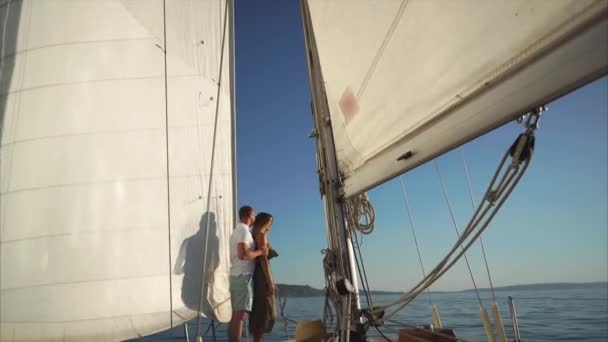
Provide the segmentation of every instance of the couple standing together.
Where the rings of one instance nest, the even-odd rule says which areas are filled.
[[[246,313],[250,311],[249,324],[249,330],[252,334],[255,341],[263,341],[263,334],[271,332],[275,319],[275,305],[274,296],[276,289],[268,260],[279,255],[271,247],[268,240],[268,233],[272,226],[273,220],[272,215],[265,213],[260,213],[256,216],[253,209],[249,206],[244,206],[239,209],[239,222],[230,237],[230,257],[231,261],[230,278],[230,290],[233,313],[229,328],[230,342],[240,342]]]

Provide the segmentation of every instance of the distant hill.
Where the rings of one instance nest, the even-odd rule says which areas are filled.
[[[498,287],[494,288],[497,290],[552,290],[569,289],[584,288],[602,286],[608,286],[608,282],[587,282],[585,283],[540,283],[530,284],[514,285]],[[466,289],[458,292],[468,292],[475,291],[474,289]],[[490,288],[483,288],[479,290],[490,290]]]
[[[308,285],[297,285],[281,284],[277,284],[279,291],[280,295],[286,297],[316,297],[324,295],[325,291],[320,289],[314,288]],[[382,291],[371,291],[372,295],[397,294],[400,292]]]
[[[589,287],[604,286],[608,287],[608,282],[590,282],[586,283],[548,283],[528,284],[497,287],[494,290],[546,290],[567,289],[584,288]],[[277,284],[281,296],[288,297],[316,297],[324,295],[324,290],[314,288],[308,285],[299,285]],[[392,291],[371,291],[372,295],[400,294],[402,292]],[[470,292],[475,290],[473,289],[466,289],[468,290],[454,291],[432,291],[435,292]],[[483,288],[482,290],[491,290],[488,288]]]
[[[284,297],[316,297],[324,295],[324,290],[317,289],[307,285],[296,285],[280,284],[276,284],[279,290],[279,294]]]
[[[377,290],[373,290],[369,292],[372,295],[388,295],[397,294],[401,294],[404,292],[400,291],[387,291]],[[363,293],[363,290],[360,290],[360,293]]]

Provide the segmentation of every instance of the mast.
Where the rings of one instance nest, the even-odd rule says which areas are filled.
[[[330,114],[323,84],[323,78],[320,68],[307,1],[302,0],[302,14],[306,46],[308,68],[311,88],[314,129],[312,136],[317,140],[317,163],[321,195],[323,200],[326,217],[328,248],[325,252],[324,263],[324,269],[326,280],[326,295],[332,302],[337,312],[337,330],[340,341],[349,341],[351,337],[356,341],[364,337],[361,321],[359,297],[351,236],[346,225],[346,212],[344,206],[344,194],[342,178],[339,172],[338,168]],[[325,324],[329,318],[324,317]]]

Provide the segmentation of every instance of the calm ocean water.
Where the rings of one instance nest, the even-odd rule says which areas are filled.
[[[522,341],[608,341],[608,283],[598,284],[586,285],[571,289],[497,290],[496,294],[506,328],[508,338],[513,338],[507,303],[507,296],[513,297],[517,312]],[[479,306],[476,294],[472,292],[432,293],[433,303],[438,306],[444,326],[453,328],[458,336],[469,341],[487,341],[479,317]],[[289,298],[285,306],[285,315],[292,320],[312,319],[321,318],[324,299],[320,298]],[[430,323],[430,312],[428,296],[420,297],[397,316],[394,320],[410,325],[421,325]],[[266,336],[266,341],[284,341],[294,336],[295,324],[290,323],[286,326],[281,322],[277,322],[272,334]],[[169,332],[134,340],[146,342],[171,340]],[[395,299],[397,295],[378,295],[373,297],[375,304],[387,303]],[[216,341],[227,341],[225,325],[218,325],[216,329]],[[488,311],[492,302],[490,291],[481,291],[481,296]],[[174,330],[174,341],[185,341],[183,326]],[[205,321],[200,331],[208,331],[205,341],[213,341],[209,322]],[[388,337],[397,337],[393,327],[389,326],[382,329]],[[195,320],[189,326],[190,340],[194,341],[195,328]],[[375,330],[370,329],[369,337],[379,337]]]

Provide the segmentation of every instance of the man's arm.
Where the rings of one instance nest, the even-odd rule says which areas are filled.
[[[238,243],[237,248],[239,260],[252,260],[260,256],[265,254],[265,250],[264,248],[257,250],[251,251],[247,248],[247,244],[245,243]]]

